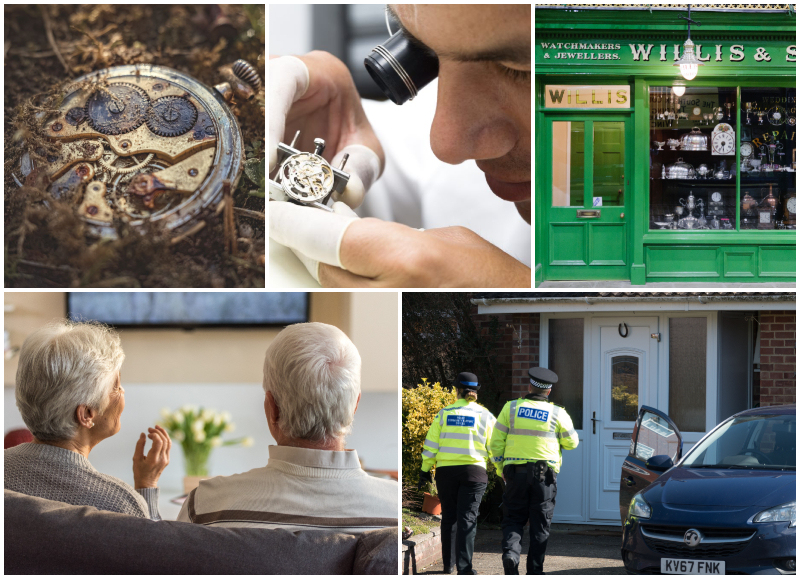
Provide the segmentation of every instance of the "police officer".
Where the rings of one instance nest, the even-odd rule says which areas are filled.
[[[503,475],[506,485],[503,500],[504,512],[503,523],[502,562],[506,574],[518,574],[518,569],[524,524],[530,520],[530,543],[526,565],[528,574],[543,574],[543,566],[551,521],[555,506],[557,475],[561,465],[561,449],[575,449],[580,441],[570,418],[565,409],[548,401],[551,389],[558,379],[557,375],[548,369],[535,367],[528,370],[530,383],[528,396],[506,403],[498,418],[490,444],[491,453],[496,464],[502,463]]]
[[[419,484],[420,488],[431,481],[431,467],[436,466],[435,478],[442,509],[441,534],[442,554],[445,573],[450,574],[455,564],[458,574],[477,574],[472,568],[473,548],[479,507],[488,482],[486,463],[489,453],[488,448],[496,419],[487,409],[477,404],[477,391],[481,388],[477,378],[473,373],[462,372],[453,383],[457,390],[458,400],[453,404],[440,410],[430,427],[423,446],[423,457]]]

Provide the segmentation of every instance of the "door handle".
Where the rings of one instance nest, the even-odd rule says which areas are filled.
[[[624,211],[623,213],[620,214],[620,218],[623,219],[624,219],[625,215]]]
[[[593,415],[591,421],[592,419],[593,425],[593,434],[596,434],[596,422],[601,421],[600,419],[596,419],[596,411],[593,411]]]
[[[630,476],[629,476],[624,479],[624,480],[627,486],[632,486],[636,484],[634,479]]]

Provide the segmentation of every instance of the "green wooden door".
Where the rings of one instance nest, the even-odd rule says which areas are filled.
[[[547,194],[544,225],[547,229],[544,271],[546,280],[594,280],[629,279],[629,240],[628,221],[631,173],[631,144],[629,115],[587,115],[548,116],[545,122],[545,142],[553,144],[545,160],[545,190]]]

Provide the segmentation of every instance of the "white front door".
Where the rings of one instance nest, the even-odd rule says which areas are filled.
[[[659,333],[658,318],[621,317],[596,318],[592,319],[591,392],[590,422],[584,427],[590,448],[590,519],[601,521],[619,521],[619,490],[621,467],[628,453],[630,440],[640,405],[655,403],[658,372],[658,340],[650,335]]]

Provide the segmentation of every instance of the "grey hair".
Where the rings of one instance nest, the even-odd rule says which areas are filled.
[[[58,321],[41,328],[27,337],[21,346],[16,379],[16,404],[27,427],[39,441],[59,441],[71,439],[77,431],[76,409],[82,404],[102,414],[109,402],[109,396],[116,382],[116,378],[124,360],[119,334],[107,326],[93,322]]]
[[[280,410],[279,427],[288,437],[317,442],[329,442],[343,438],[349,434],[360,391],[361,369],[361,358],[354,344],[343,332],[334,326],[321,323],[303,323],[289,326],[279,333],[267,349],[265,357],[263,386],[266,394],[270,390]]]

